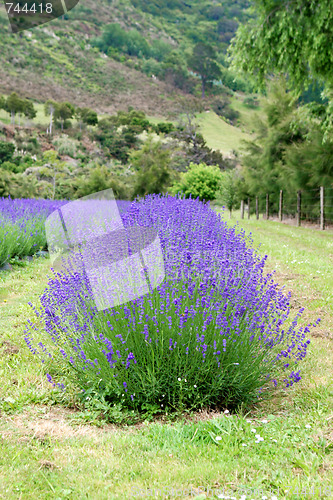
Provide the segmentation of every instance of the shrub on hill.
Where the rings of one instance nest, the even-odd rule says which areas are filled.
[[[136,170],[133,197],[138,196],[144,196],[148,194],[161,193],[166,191],[172,178],[171,165],[171,158],[169,150],[158,140],[154,140],[153,136],[149,136],[145,142],[139,150],[131,153],[130,160],[131,166]]]
[[[10,161],[13,157],[15,150],[15,144],[5,141],[0,141],[0,165],[4,162]]]
[[[230,100],[225,97],[223,98],[215,99],[212,105],[212,108],[215,113],[219,116],[221,116],[225,118],[233,124],[236,122],[240,115],[238,111],[233,109],[230,105]]]
[[[196,164],[191,163],[186,173],[181,174],[181,179],[172,187],[171,192],[175,194],[182,192],[186,198],[190,197],[208,201],[216,199],[216,194],[220,186],[221,178],[221,171],[218,167],[208,166],[204,163]]]
[[[110,171],[106,166],[97,166],[90,169],[88,174],[82,178],[78,179],[74,187],[75,191],[74,198],[79,198],[104,190],[111,188],[113,191],[117,199],[128,199],[130,194],[123,184],[114,178],[114,177]]]

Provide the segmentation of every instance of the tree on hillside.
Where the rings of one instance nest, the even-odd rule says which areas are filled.
[[[135,29],[127,31],[122,28],[118,23],[113,23],[105,26],[100,37],[97,38],[92,41],[92,45],[97,47],[102,51],[106,53],[112,53],[112,49],[116,49],[129,55],[141,57],[149,57],[151,50],[149,44],[143,35]]]
[[[182,155],[185,161],[181,161],[179,170],[183,170],[190,162],[197,163],[203,162],[209,165],[219,165],[221,169],[226,167],[226,162],[220,152],[211,150],[207,145],[196,120],[197,114],[203,111],[203,105],[201,100],[196,97],[178,97],[175,104],[175,111],[169,114],[170,118],[174,117],[177,121],[177,127],[168,134],[168,136],[178,142],[178,147],[181,146]]]
[[[114,47],[119,49],[125,45],[126,39],[126,31],[117,23],[113,23],[105,26],[102,33],[100,37],[92,41],[93,46],[97,46],[100,50],[107,54],[109,47]]]
[[[15,117],[17,113],[19,116],[19,126],[20,124],[20,119],[23,114],[26,118],[33,119],[36,115],[36,111],[34,107],[33,102],[28,99],[22,99],[14,92],[8,96],[7,101],[4,97],[0,97],[0,109],[3,109],[9,113],[11,117],[11,122],[14,126],[15,122]]]
[[[199,133],[199,128],[196,119],[197,114],[201,113],[204,109],[200,99],[193,97],[187,97],[179,96],[176,100],[174,109],[176,110],[169,115],[177,120],[177,129],[172,132],[172,136],[189,144],[193,150],[194,154],[198,154],[200,146],[201,138],[202,137]],[[199,162],[202,158],[198,158]]]
[[[6,110],[6,98],[5,100],[4,96],[0,96],[0,111],[1,109]]]
[[[127,193],[124,185],[120,182],[114,177],[109,169],[105,165],[101,166],[99,165],[89,170],[88,175],[79,178],[74,182],[74,186],[76,190],[74,197],[79,198],[84,196],[111,188],[113,191],[117,199],[127,199]]]
[[[22,109],[24,116],[28,119],[33,119],[35,118],[37,113],[34,107],[33,102],[27,99],[25,99],[23,103],[23,111]]]
[[[57,104],[56,102],[52,100],[47,100],[44,106],[44,112],[45,116],[50,116],[50,124],[48,128],[48,132],[51,136],[52,132],[53,120],[55,111]]]
[[[24,105],[24,101],[14,92],[12,92],[8,97],[5,104],[7,112],[11,115],[11,122],[14,126],[15,122],[15,115],[23,112]]]
[[[39,191],[40,187],[36,179],[32,179],[28,177],[21,173],[16,174],[0,168],[0,197],[23,198],[31,198],[35,197],[40,194]]]
[[[91,125],[93,126],[98,124],[98,116],[96,112],[88,108],[76,108],[75,113],[75,115],[79,123],[80,131],[82,130],[82,124]]]
[[[221,71],[216,61],[216,55],[215,51],[212,46],[200,42],[193,48],[193,52],[189,59],[188,63],[190,68],[196,73],[200,76],[201,80],[202,90],[202,98],[206,97],[205,96],[205,91],[208,83],[213,81],[221,77]]]
[[[49,176],[52,180],[52,184],[53,186],[52,190],[51,199],[55,199],[56,190],[57,186],[57,182],[66,169],[66,163],[58,159],[58,155],[57,151],[52,150],[44,151],[43,158],[45,162],[43,172],[42,170],[43,175]]]
[[[267,77],[273,74],[286,74],[290,84],[298,94],[316,80],[325,83],[325,92],[329,100],[329,116],[325,123],[328,128],[333,128],[333,4],[331,0],[324,0],[319,2],[312,0],[255,0],[256,17],[246,24],[239,27],[231,48],[232,65],[254,77],[259,87],[264,88]]]
[[[59,120],[61,125],[61,130],[63,131],[66,121],[72,119],[75,112],[75,108],[71,103],[67,102],[62,102],[64,103],[56,103],[54,114],[54,116],[55,120]]]
[[[185,59],[177,50],[172,51],[166,56],[161,65],[161,78],[165,80],[168,83],[186,92],[191,92],[196,84],[195,79],[189,75]]]
[[[297,189],[305,188],[305,184],[294,182],[298,176],[290,173],[290,165],[286,160],[289,149],[294,145],[298,147],[303,143],[308,132],[307,126],[301,118],[297,106],[297,99],[292,93],[287,91],[285,79],[272,81],[269,87],[267,98],[263,100],[262,107],[263,111],[262,115],[255,124],[256,136],[254,140],[244,142],[244,153],[242,157],[242,171],[249,195],[263,197],[268,193],[272,199],[278,200],[279,191],[283,188],[285,195],[285,201],[288,202],[288,196],[294,197]],[[302,172],[303,166],[299,161],[297,168],[298,172]]]
[[[125,125],[135,133],[139,134],[145,130],[148,131],[151,125],[144,112],[139,110],[134,109],[131,107],[129,107],[127,112],[123,111],[118,111],[117,114],[114,118],[114,122],[117,126],[121,125]]]
[[[133,166],[136,171],[136,180],[134,190],[134,195],[144,196],[148,194],[159,193],[166,191],[172,175],[170,167],[171,161],[170,152],[163,145],[160,141],[155,141],[152,136],[149,136],[140,150],[131,152],[130,158],[131,166]]]
[[[229,170],[222,172],[221,176],[221,180],[220,187],[217,193],[217,199],[221,202],[228,208],[229,212],[231,218],[233,208],[238,200],[237,193],[237,187],[238,177],[236,169],[232,169],[234,170]]]

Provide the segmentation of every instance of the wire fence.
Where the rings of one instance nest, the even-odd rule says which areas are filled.
[[[268,194],[254,197],[250,197],[241,201],[241,218],[255,216],[258,220],[260,214],[263,214],[263,218],[267,220],[272,219],[288,222],[297,226],[308,224],[318,225],[321,230],[333,226],[333,187],[321,187],[305,190],[300,190],[294,193],[281,191],[276,197]]]

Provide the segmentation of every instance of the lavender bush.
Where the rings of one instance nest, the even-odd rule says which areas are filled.
[[[68,271],[54,274],[41,298],[41,305],[38,309],[32,306],[38,321],[29,321],[26,331],[25,340],[31,352],[39,357],[48,369],[47,379],[53,384],[63,387],[68,379],[83,390],[86,398],[98,397],[108,404],[141,411],[149,408],[155,411],[170,411],[174,409],[209,407],[227,407],[235,410],[242,404],[246,406],[263,397],[273,394],[275,387],[289,387],[302,378],[296,364],[306,355],[309,340],[305,339],[310,327],[297,328],[302,309],[291,322],[289,299],[272,279],[272,275],[264,275],[265,258],[258,257],[243,233],[237,234],[234,228],[230,228],[208,205],[193,199],[174,198],[170,196],[152,195],[141,201],[136,200],[121,213],[125,227],[135,225],[157,228],[162,246],[166,276],[164,282],[144,296],[112,309],[97,311],[84,272]]]
[[[42,248],[46,249],[46,240],[44,224],[46,217],[59,206],[66,202],[62,201],[31,199],[20,199],[0,198],[0,266],[7,262],[13,257],[17,256],[20,257],[28,255],[32,255]]]

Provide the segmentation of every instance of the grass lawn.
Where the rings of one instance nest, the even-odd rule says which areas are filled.
[[[259,402],[240,415],[198,413],[181,417],[174,421],[154,421],[126,427],[107,424],[88,412],[73,406],[71,394],[60,395],[46,380],[42,365],[38,364],[24,344],[24,324],[31,315],[28,300],[37,305],[38,295],[44,290],[49,272],[49,259],[36,259],[22,267],[14,266],[13,272],[0,272],[0,448],[0,499],[105,499],[150,498],[217,498],[217,493],[228,497],[253,499],[272,498],[296,500],[333,497],[333,399],[332,366],[333,341],[332,276],[333,244],[332,233],[292,227],[272,221],[243,220],[239,223],[247,233],[251,232],[254,246],[261,244],[260,253],[268,255],[267,272],[276,269],[276,281],[291,291],[295,315],[301,305],[305,307],[304,322],[315,321],[319,315],[323,320],[310,334],[311,342],[307,356],[300,365],[302,380],[287,391],[280,391],[271,403]],[[226,215],[226,221],[234,226],[239,219]],[[256,443],[256,434],[264,438]]]

